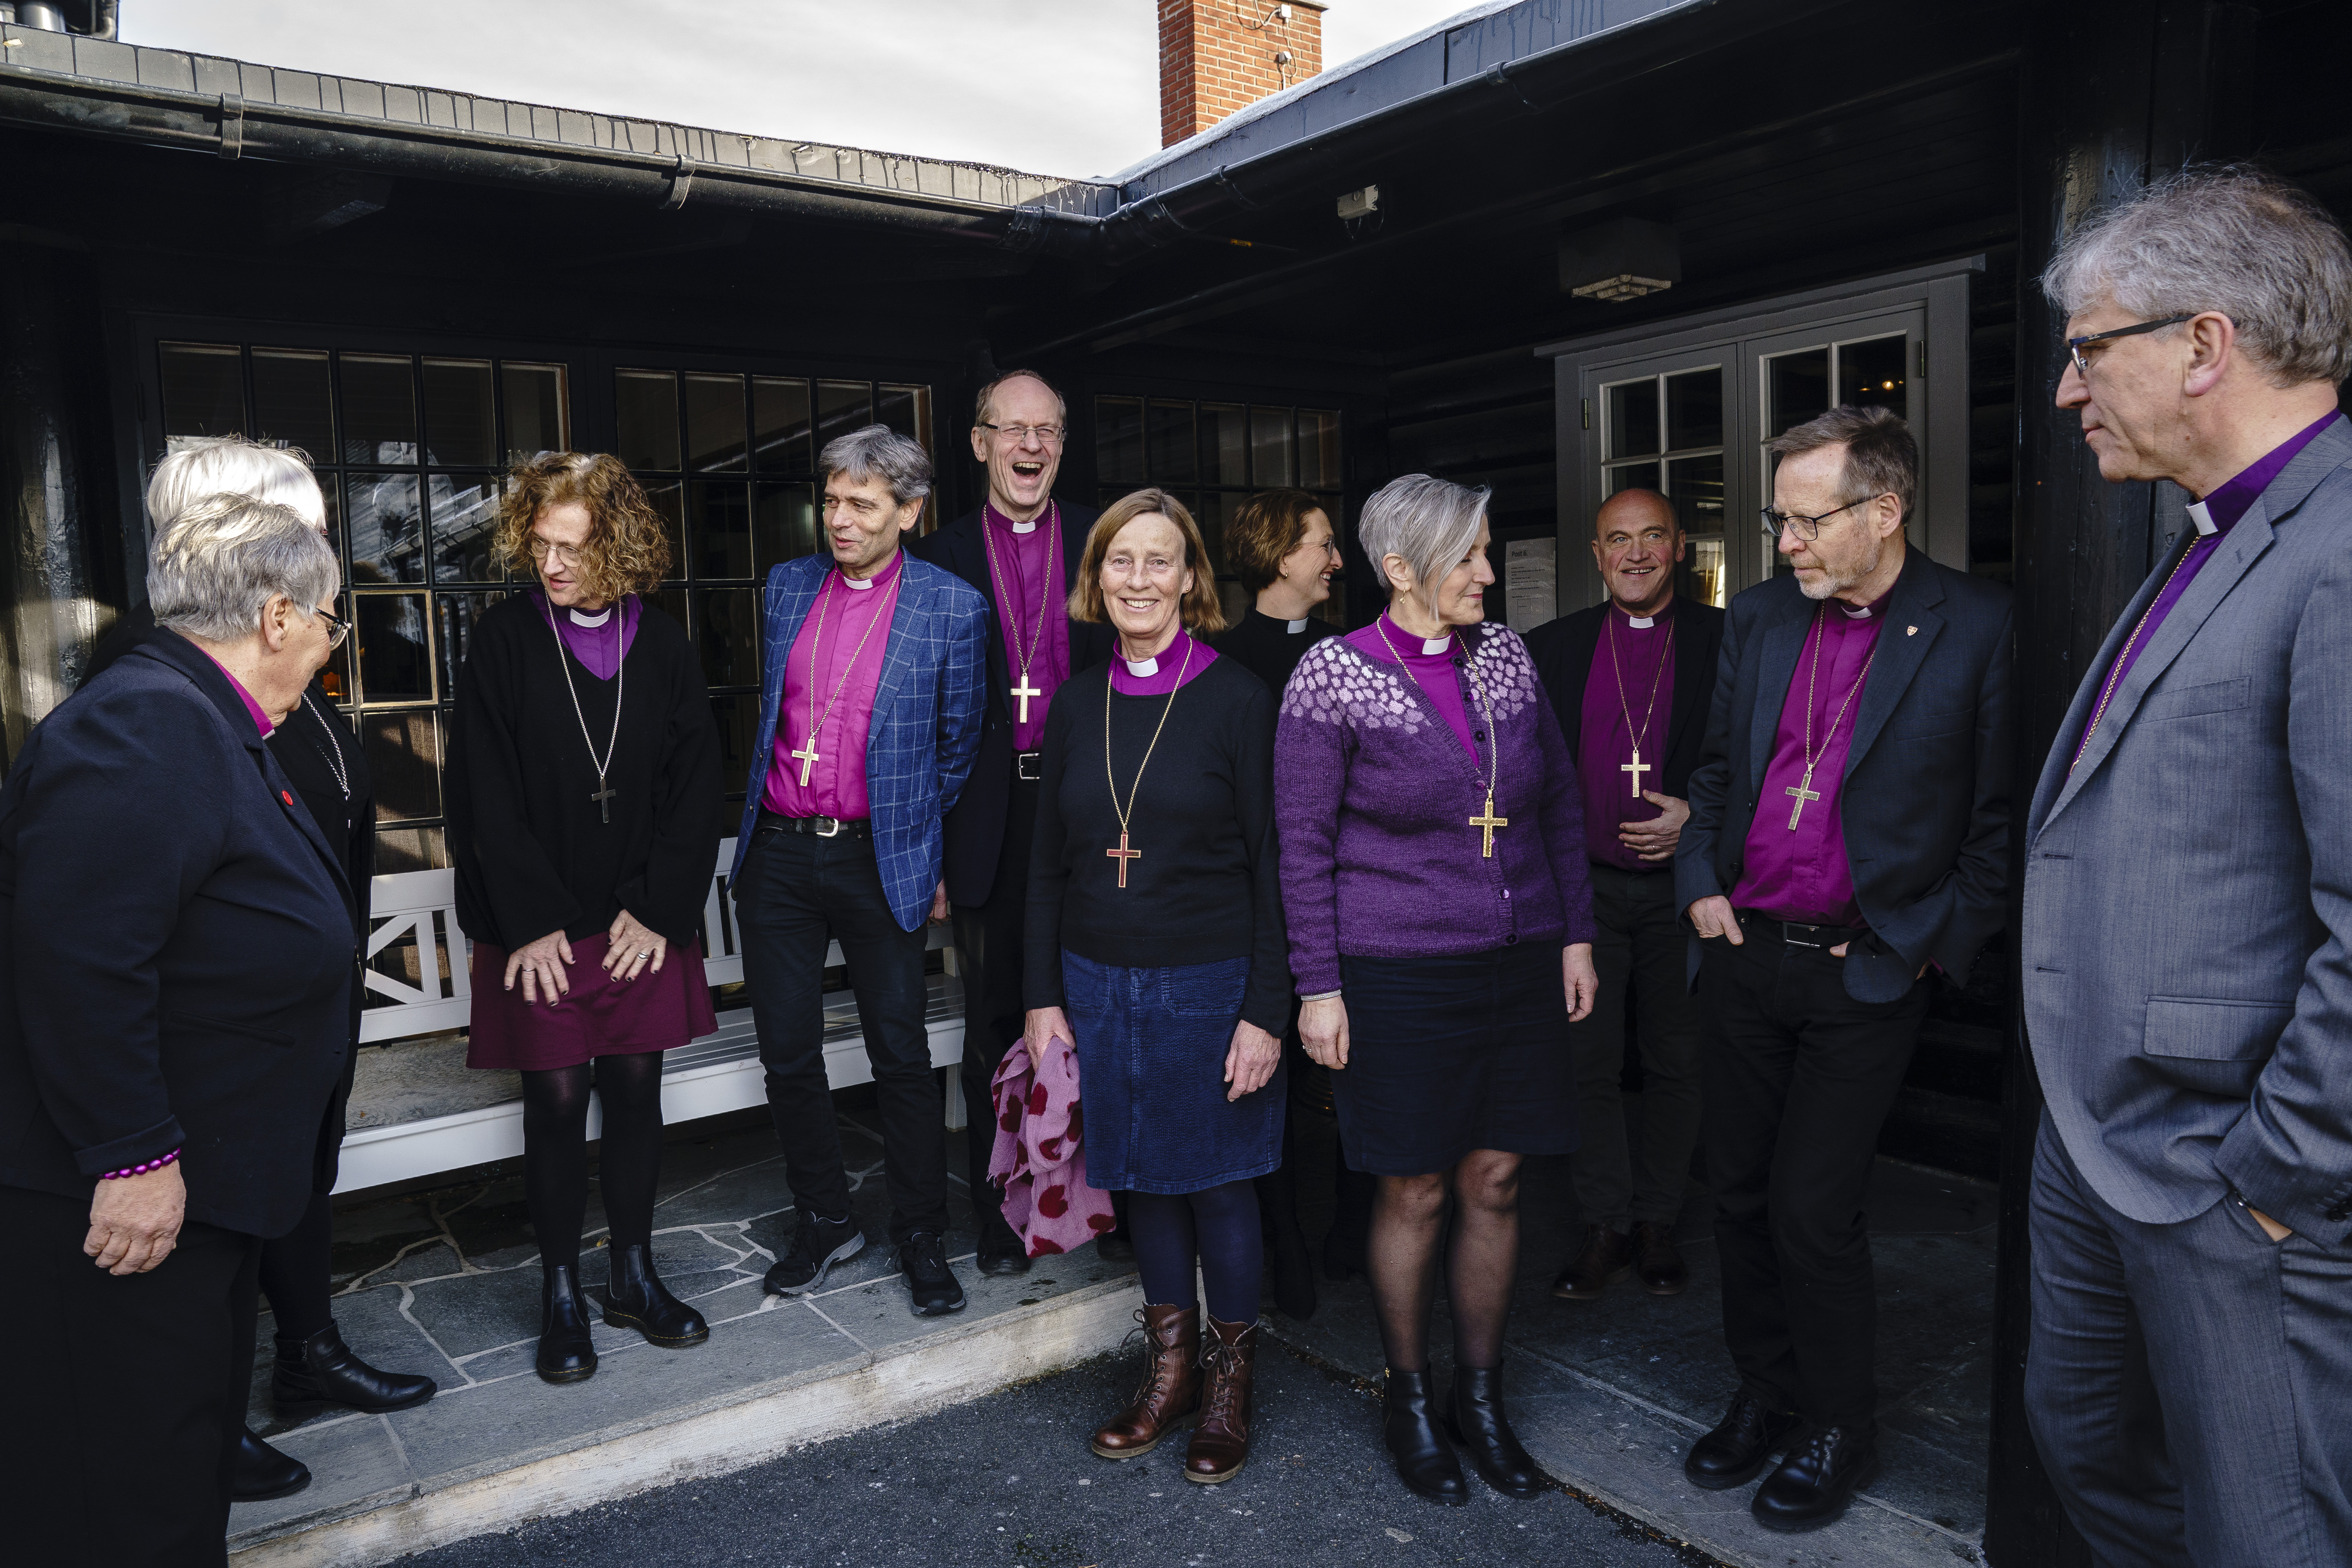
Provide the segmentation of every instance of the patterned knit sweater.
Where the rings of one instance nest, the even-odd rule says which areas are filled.
[[[1591,943],[1594,934],[1577,774],[1564,739],[1521,638],[1491,622],[1460,633],[1492,706],[1500,747],[1493,812],[1511,824],[1496,831],[1492,858],[1481,856],[1482,832],[1467,820],[1483,813],[1490,740],[1465,673],[1454,675],[1479,735],[1475,763],[1404,669],[1377,647],[1369,654],[1351,637],[1330,637],[1308,650],[1283,694],[1276,744],[1275,783],[1281,870],[1294,977],[1302,995],[1339,989],[1339,956],[1415,957],[1469,953],[1525,942]]]

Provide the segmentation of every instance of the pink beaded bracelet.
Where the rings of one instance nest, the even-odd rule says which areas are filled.
[[[110,1180],[142,1174],[162,1168],[173,1163],[180,1157],[181,1150],[175,1149],[170,1152],[152,1161],[114,1172],[102,1173],[100,1179]]]

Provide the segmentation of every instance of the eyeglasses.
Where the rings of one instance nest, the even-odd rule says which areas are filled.
[[[328,647],[330,651],[339,647],[346,638],[352,627],[349,622],[329,611],[322,608],[316,608],[311,612],[314,618],[327,622],[329,635]]]
[[[2189,312],[2141,322],[2097,333],[2066,339],[2064,345],[2076,371],[2087,379],[2091,366],[2084,350],[2119,338],[2147,333],[2193,320],[2197,312]]]
[[[1811,542],[1818,539],[1822,523],[1840,513],[1878,499],[1876,494],[1857,499],[1828,512],[1813,516],[1779,511],[1768,507],[1760,510],[1765,535],[1777,541],[1784,528],[1793,532],[1801,541]]]
[[[1013,446],[1024,445],[1032,436],[1043,446],[1050,447],[1060,447],[1066,434],[1066,426],[1057,426],[1000,425],[980,420],[978,427],[994,432],[1001,439]]]
[[[544,539],[534,536],[528,541],[527,548],[532,561],[537,563],[544,563],[551,554],[563,565],[573,568],[579,565],[583,558],[581,551],[577,547],[551,544]]]

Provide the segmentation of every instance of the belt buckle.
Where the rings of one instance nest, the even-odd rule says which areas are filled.
[[[1826,941],[1809,941],[1799,938],[1790,933],[1796,930],[1803,930],[1818,935],[1822,928],[1816,925],[1780,921],[1785,944],[1818,951],[1824,951],[1832,944]]]
[[[1016,753],[1016,779],[1021,782],[1042,782],[1042,751],[1029,751]]]
[[[826,816],[818,816],[814,820],[831,825],[825,827],[815,827],[812,829],[816,837],[829,838],[839,836],[844,826],[842,819]]]

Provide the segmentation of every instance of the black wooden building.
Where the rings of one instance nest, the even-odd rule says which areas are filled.
[[[0,577],[0,762],[77,679],[90,639],[142,590],[143,476],[173,437],[240,430],[309,451],[332,499],[360,633],[339,677],[381,780],[384,869],[442,864],[438,764],[443,716],[473,616],[500,589],[479,545],[502,466],[551,446],[618,451],[677,520],[680,576],[663,595],[698,644],[728,743],[740,751],[758,677],[753,583],[773,561],[814,547],[813,453],[830,433],[880,417],[934,446],[950,516],[980,494],[963,444],[971,387],[996,366],[1040,365],[1072,400],[1064,494],[1118,493],[1148,479],[1191,496],[1210,529],[1249,489],[1283,482],[1327,491],[1342,513],[1391,476],[1415,469],[1492,486],[1512,617],[1537,621],[1592,600],[1584,542],[1597,502],[1627,483],[1666,489],[1695,537],[1690,589],[1724,597],[1767,573],[1761,441],[1833,402],[1889,403],[1921,431],[1927,472],[1914,540],[1943,562],[2012,583],[2019,597],[2024,788],[2104,629],[2182,521],[2177,490],[2101,483],[2068,415],[2053,409],[2060,331],[2032,281],[2059,236],[2096,205],[2189,160],[2253,158],[2352,210],[2352,146],[2336,91],[2352,26],[2341,0],[1517,0],[1325,73],[1111,179],[1067,179],[329,77],[0,23],[0,474],[11,534]],[[1997,952],[1940,1010],[1887,1146],[1912,1158],[2005,1177],[2004,1342],[1988,1553],[2002,1565],[2074,1561],[2015,1407],[2022,1309],[2021,1180],[2038,1103]]]

